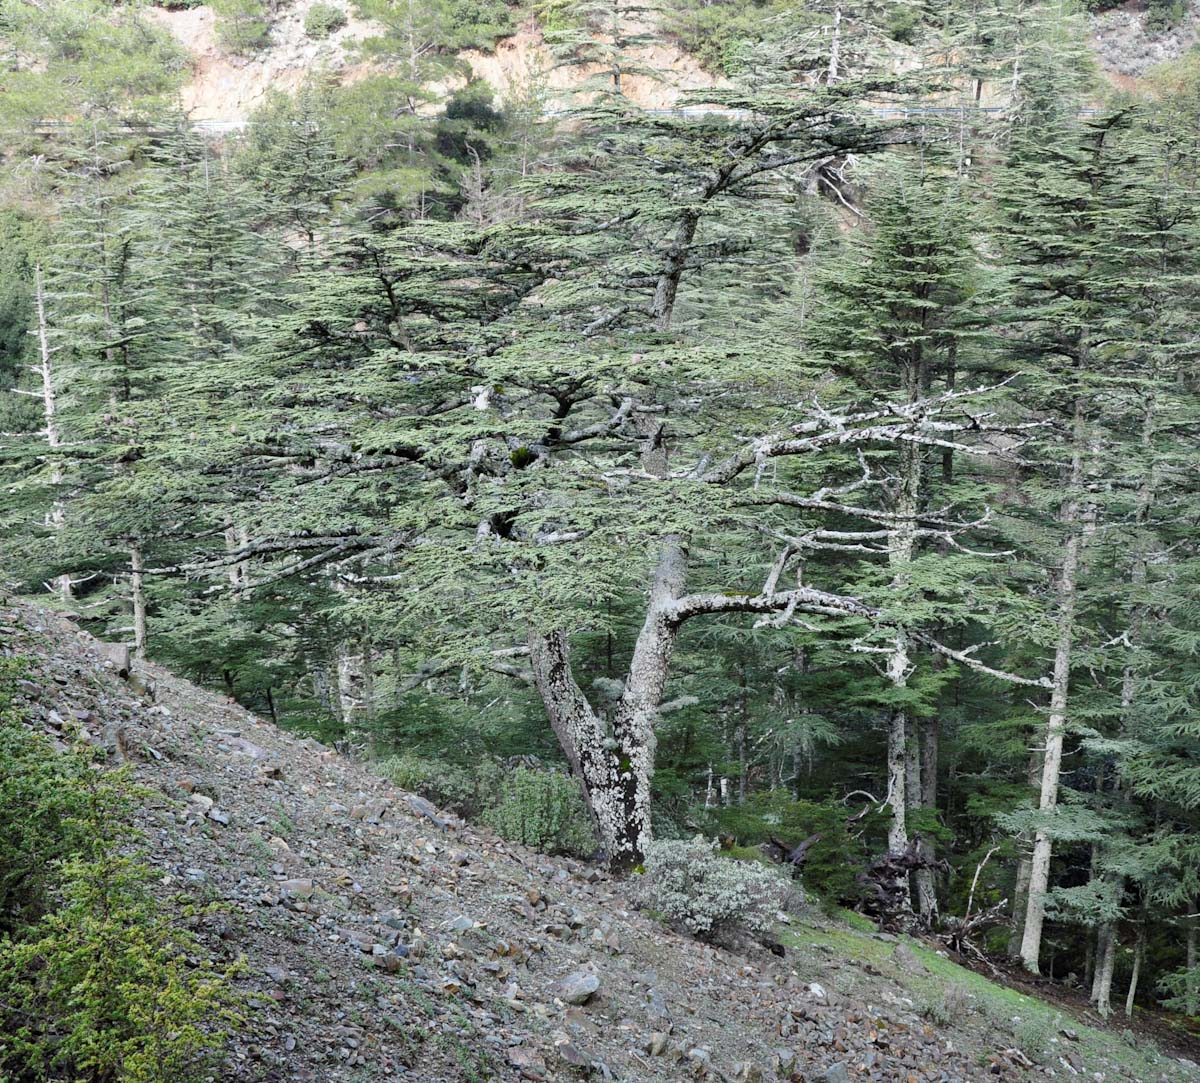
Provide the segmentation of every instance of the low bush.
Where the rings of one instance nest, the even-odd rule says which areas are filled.
[[[465,769],[442,760],[423,757],[410,753],[402,753],[379,760],[375,769],[396,785],[425,797],[439,806],[464,815],[475,815],[479,809],[479,796],[475,777]]]
[[[267,46],[270,39],[270,25],[267,7],[263,0],[212,0],[212,5],[217,18],[217,36],[221,45],[232,52],[244,55],[253,53]]]
[[[711,842],[698,835],[690,840],[659,840],[651,843],[637,887],[638,902],[645,908],[658,912],[670,923],[703,940],[725,940],[741,932],[760,936],[770,931],[789,886],[779,873],[756,862],[743,862],[720,856]]]
[[[306,35],[313,39],[322,39],[327,37],[332,33],[344,27],[347,23],[347,17],[344,10],[332,4],[319,2],[312,5],[306,15],[304,25]]]
[[[209,1078],[224,1040],[219,1024],[237,1019],[226,975],[189,966],[187,957],[197,950],[192,938],[166,921],[147,886],[152,872],[134,861],[109,852],[91,861],[72,860],[62,865],[61,907],[15,938],[0,941],[0,988],[5,989],[0,1014],[0,1077],[12,1083],[49,1079],[85,1079],[132,1083],[182,1083]]]
[[[235,1018],[237,1002],[226,977],[205,966],[191,936],[172,925],[149,888],[153,872],[117,848],[131,837],[130,810],[139,793],[124,771],[105,770],[91,748],[63,749],[24,725],[10,695],[21,670],[13,661],[0,659],[0,991],[0,1079],[7,1083],[84,1079],[118,1083],[166,1083],[210,1078],[224,1042],[220,1025]]]
[[[711,811],[709,827],[715,833],[733,836],[742,847],[756,847],[774,837],[792,847],[816,834],[820,839],[810,847],[800,875],[808,894],[829,903],[852,905],[861,897],[861,887],[856,879],[857,872],[866,864],[867,854],[862,841],[852,837],[846,823],[847,810],[839,802],[821,803],[794,799],[784,790],[755,793],[743,804]]]
[[[519,767],[502,777],[498,800],[483,812],[483,821],[503,837],[548,853],[585,857],[596,851],[597,842],[578,784],[566,775],[555,771]]]

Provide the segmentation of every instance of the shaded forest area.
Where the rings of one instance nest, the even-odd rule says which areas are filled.
[[[456,50],[494,40],[517,15],[453,0],[417,5],[361,0],[380,32],[361,46],[378,71],[346,87],[321,77],[264,105],[244,131],[213,140],[173,108],[187,58],[133,6],[2,3],[7,68],[0,109],[6,147],[0,236],[0,513],[5,589],[52,600],[96,633],[223,691],[282,726],[352,748],[397,782],[521,841],[638,868],[653,838],[721,837],[731,859],[768,860],[794,852],[808,894],[903,925],[952,932],[972,914],[971,947],[1087,987],[1103,1015],[1114,1001],[1200,1012],[1200,665],[1197,608],[1200,64],[1191,55],[1122,96],[1101,88],[1075,17],[1036,3],[731,5],[714,27],[682,8],[661,19],[621,1],[551,3],[540,14],[557,62],[579,68],[578,107],[552,111],[537,80],[506,94],[459,78]],[[643,57],[658,22],[728,78],[670,111],[641,111],[622,92],[622,80],[652,75]]]

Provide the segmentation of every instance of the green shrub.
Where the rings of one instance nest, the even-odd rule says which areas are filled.
[[[863,845],[851,836],[846,825],[846,810],[839,802],[821,803],[793,799],[785,790],[773,790],[752,795],[744,804],[713,811],[711,826],[715,832],[734,836],[741,846],[756,848],[770,838],[777,838],[791,847],[816,834],[821,838],[809,848],[801,877],[806,891],[826,901],[851,905],[861,896],[861,888],[856,879],[857,873],[865,863],[866,855]]]
[[[770,931],[789,885],[778,872],[755,862],[743,862],[719,856],[713,844],[699,836],[691,840],[657,840],[650,844],[636,892],[640,905],[661,914],[669,922],[704,940],[721,940],[740,932],[760,935]]]
[[[204,1078],[224,1041],[213,1023],[234,1018],[235,1000],[225,976],[188,962],[199,953],[191,936],[172,927],[147,885],[154,878],[151,870],[117,851],[117,844],[131,837],[130,810],[139,793],[124,770],[104,770],[92,748],[59,749],[46,736],[26,728],[12,697],[23,667],[13,660],[0,659],[0,991],[0,1080],[9,1083],[82,1078],[118,1083],[164,1083]]]
[[[347,17],[344,10],[332,4],[319,2],[313,4],[306,15],[304,25],[306,35],[313,39],[322,39],[327,37],[332,33],[344,27],[347,23]]]
[[[0,668],[0,936],[10,934],[41,917],[48,905],[59,862],[71,857],[90,856],[111,839],[129,802],[122,788],[123,776],[99,773],[89,758],[79,753],[58,754],[46,737],[24,728],[12,709],[9,691],[21,670],[9,661]]]
[[[204,1078],[215,1062],[224,1037],[213,1024],[236,1018],[226,977],[209,970],[192,970],[186,960],[197,949],[190,936],[170,926],[147,887],[152,872],[130,859],[108,852],[91,861],[71,860],[62,865],[61,907],[16,937],[0,941],[0,989],[5,990],[0,1012],[0,1077],[13,1083],[54,1078],[109,1080],[125,1083],[186,1083]]]
[[[421,757],[411,753],[403,753],[380,760],[376,765],[376,770],[390,781],[404,789],[420,794],[440,806],[466,816],[476,815],[479,809],[479,797],[475,778],[464,768],[437,759]]]
[[[212,5],[217,18],[217,37],[222,46],[237,54],[248,54],[263,48],[269,43],[270,26],[266,4],[261,0],[212,0]]]
[[[497,802],[483,812],[483,821],[503,837],[548,853],[584,857],[595,851],[597,843],[578,784],[572,779],[558,772],[520,767],[503,777]]]

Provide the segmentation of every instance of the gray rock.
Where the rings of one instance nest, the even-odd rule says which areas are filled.
[[[224,826],[228,825],[230,822],[229,814],[217,808],[213,808],[208,811],[208,819]]]
[[[583,971],[576,971],[562,978],[554,987],[554,993],[568,1004],[581,1005],[587,1002],[598,990],[601,981],[596,975]]]
[[[838,1062],[829,1067],[822,1078],[825,1083],[850,1083],[850,1079],[846,1065],[844,1063]]]
[[[307,878],[283,880],[278,886],[285,897],[299,899],[306,899],[311,898],[315,890],[315,886],[312,880]]]

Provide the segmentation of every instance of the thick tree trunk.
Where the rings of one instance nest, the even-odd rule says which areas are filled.
[[[1057,804],[1075,626],[1075,609],[1080,560],[1085,537],[1094,522],[1094,510],[1083,506],[1084,459],[1083,404],[1077,400],[1075,407],[1072,460],[1068,494],[1060,512],[1060,521],[1067,532],[1056,592],[1058,629],[1040,787],[1039,810],[1045,817],[1053,814]],[[1032,973],[1037,973],[1044,920],[1045,895],[1048,888],[1053,841],[1045,825],[1035,834],[1021,951],[1022,964]]]
[[[575,777],[580,781],[601,850],[611,866],[628,869],[642,861],[651,838],[649,789],[654,747],[635,747],[632,741],[634,720],[627,715],[619,729],[615,724],[611,732],[585,698],[572,673],[569,640],[564,630],[530,636],[530,652],[534,681],[552,726]]]
[[[658,329],[667,331],[670,327],[679,287],[686,268],[687,257],[698,227],[699,213],[689,209],[683,213],[676,228],[676,232],[666,251],[664,267],[659,275],[652,304],[652,312]]]
[[[687,552],[681,538],[671,534],[662,540],[650,591],[645,620],[637,638],[622,693],[607,724],[593,709],[573,676],[568,635],[562,630],[530,637],[531,660],[535,684],[573,774],[581,781],[585,797],[606,860],[616,868],[629,868],[642,862],[651,839],[650,790],[656,751],[655,725],[666,685],[678,628],[671,604],[682,595],[687,575]]]
[[[1116,928],[1115,923],[1110,922],[1100,927],[1098,931],[1097,964],[1095,970],[1091,1000],[1103,1018],[1107,1018],[1111,1012],[1111,988],[1117,947]]]
[[[1186,961],[1187,973],[1186,980],[1185,1013],[1190,1016],[1200,1015],[1200,977],[1197,973],[1197,968],[1200,964],[1200,925],[1194,917],[1189,922],[1186,945]]]
[[[133,653],[138,660],[146,660],[147,625],[147,608],[144,587],[144,556],[140,546],[135,545],[130,548],[130,589],[134,636]]]

